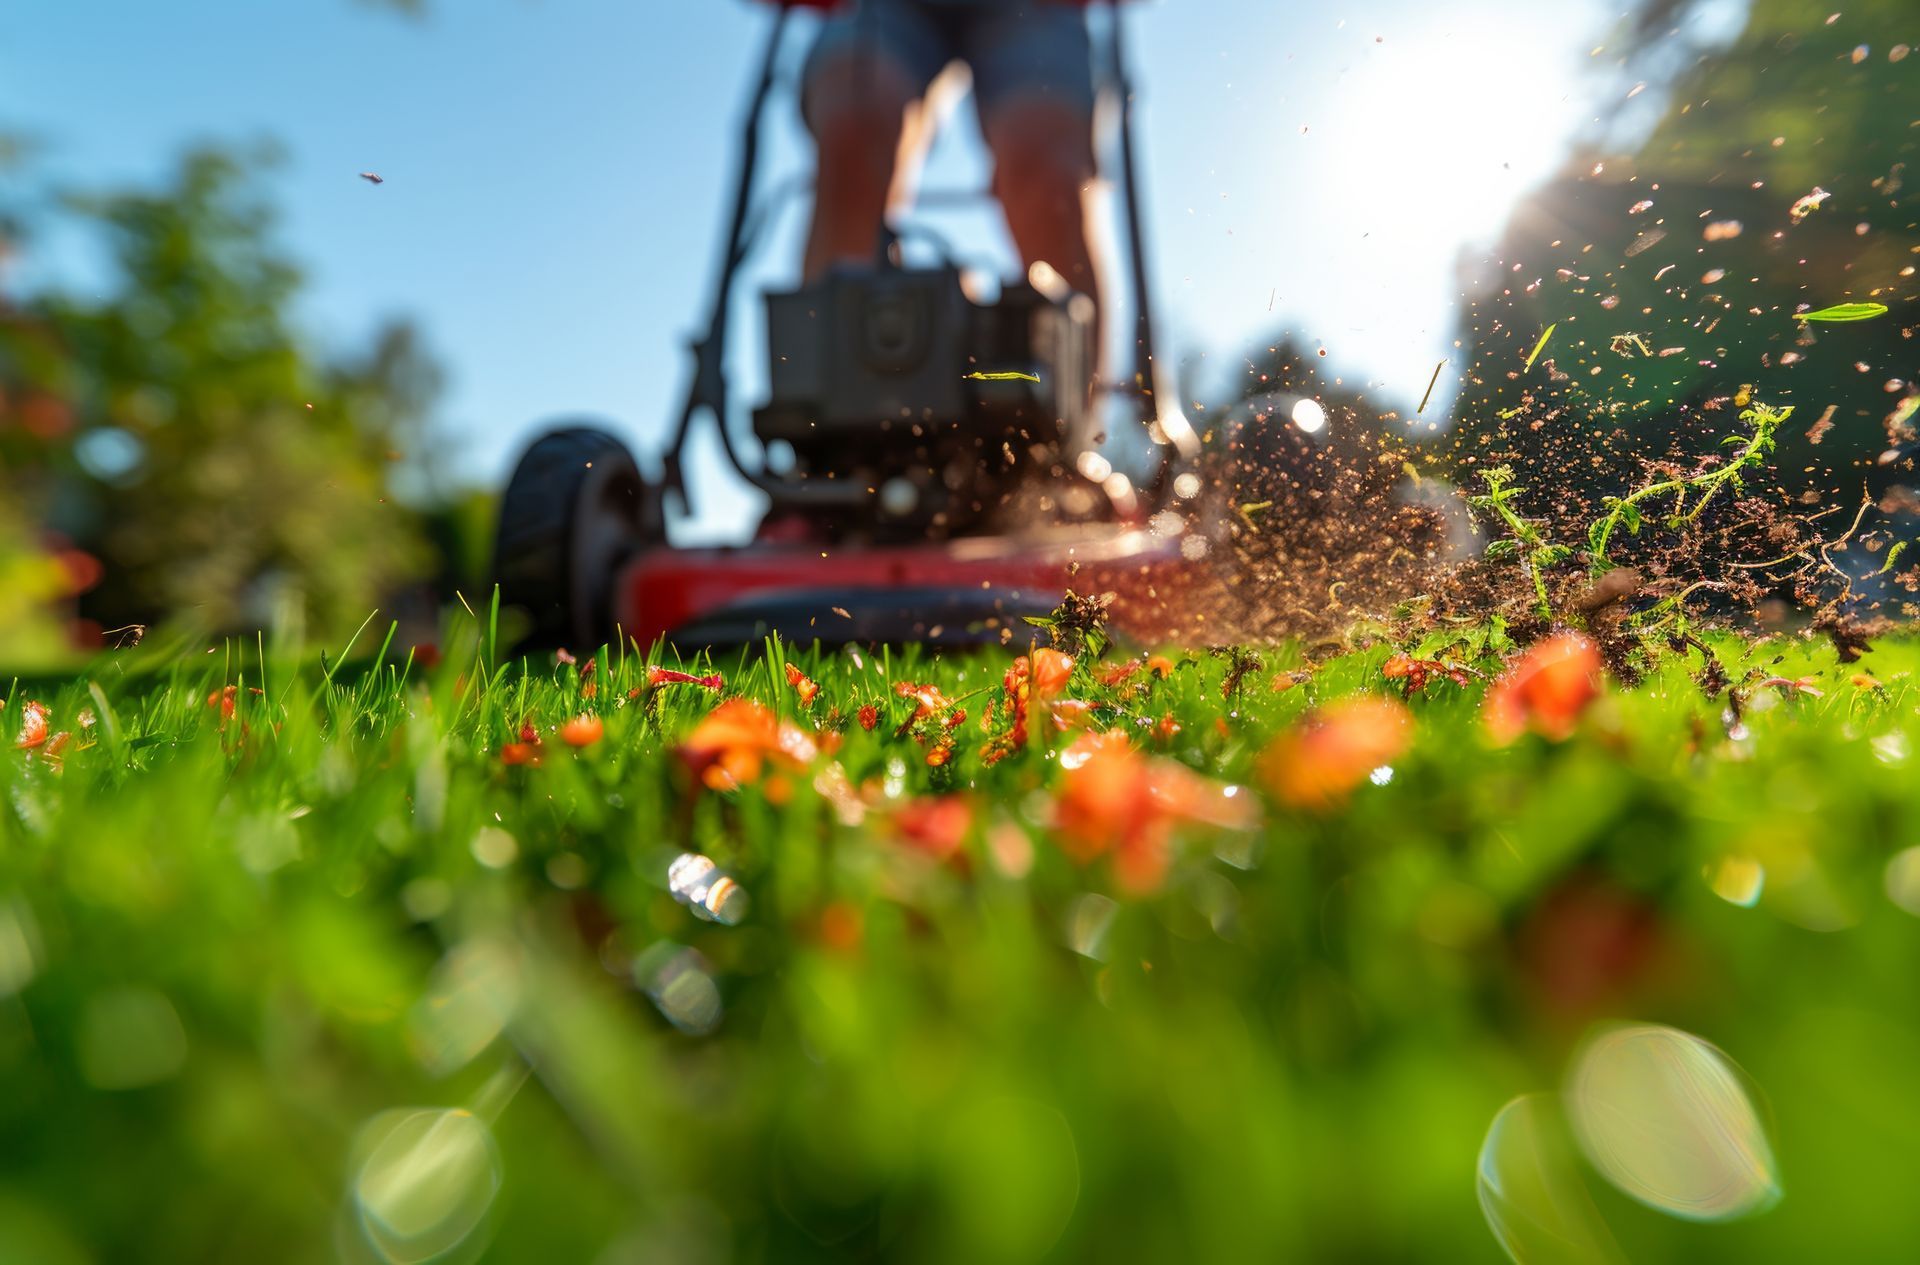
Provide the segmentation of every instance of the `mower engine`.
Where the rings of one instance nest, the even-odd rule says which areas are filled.
[[[975,302],[956,267],[918,268],[839,268],[815,283],[767,296],[770,397],[753,415],[756,433],[773,457],[765,489],[773,502],[768,521],[803,515],[811,528],[831,539],[916,540],[989,531],[1014,488],[1059,469],[1069,444],[1084,440],[1093,352],[1090,301],[1063,288],[1049,296],[1025,281],[1008,285],[993,302]]]

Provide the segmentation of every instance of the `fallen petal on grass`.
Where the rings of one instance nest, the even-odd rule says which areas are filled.
[[[1377,695],[1352,695],[1332,702],[1308,714],[1268,746],[1259,759],[1258,770],[1263,784],[1276,799],[1291,808],[1323,812],[1339,806],[1375,769],[1392,763],[1411,746],[1414,726],[1411,712],[1400,701]]]
[[[1529,649],[1490,689],[1481,709],[1487,731],[1497,745],[1507,745],[1531,731],[1556,742],[1572,736],[1582,716],[1601,693],[1602,664],[1598,650],[1588,638],[1573,632],[1555,635]]]

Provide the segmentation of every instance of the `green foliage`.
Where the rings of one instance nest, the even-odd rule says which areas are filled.
[[[420,574],[428,559],[415,518],[389,497],[389,469],[411,446],[438,379],[409,328],[392,326],[361,359],[324,362],[305,347],[289,323],[300,275],[272,240],[273,217],[241,159],[210,148],[188,154],[169,185],[157,190],[71,196],[66,206],[110,246],[114,274],[104,288],[40,295],[0,331],[0,379],[23,397],[50,400],[58,415],[39,429],[0,428],[6,458],[0,490],[105,562],[102,585],[85,599],[88,614],[115,626],[180,613],[214,630],[260,624],[293,609],[318,631],[348,626],[395,585]]]
[[[1536,594],[1536,611],[1544,619],[1552,619],[1553,611],[1545,579],[1546,570],[1566,560],[1571,554],[1570,548],[1548,540],[1535,523],[1517,513],[1512,505],[1524,490],[1514,482],[1515,474],[1511,466],[1500,466],[1481,472],[1487,492],[1466,497],[1472,509],[1493,514],[1508,533],[1508,537],[1490,543],[1483,554],[1490,561],[1516,559]]]
[[[1778,410],[1757,403],[1742,411],[1739,419],[1749,427],[1748,434],[1728,436],[1721,444],[1740,448],[1726,460],[1694,475],[1652,481],[1621,497],[1603,497],[1604,514],[1590,525],[1588,536],[1591,570],[1598,577],[1616,566],[1606,552],[1616,530],[1623,527],[1632,535],[1638,535],[1643,522],[1641,504],[1658,498],[1673,497],[1671,511],[1664,520],[1667,527],[1678,531],[1697,522],[1702,512],[1723,487],[1738,493],[1744,486],[1743,473],[1761,466],[1774,452],[1780,428],[1793,414],[1793,406]],[[1689,495],[1698,493],[1697,497],[1688,505]]]
[[[1024,616],[1026,623],[1045,632],[1050,645],[1076,658],[1087,656],[1096,659],[1103,657],[1113,642],[1107,630],[1108,610],[1114,594],[1080,596],[1068,588],[1060,605],[1046,616]]]
[[[5,506],[0,504],[0,661],[17,668],[30,668],[56,662],[66,641],[56,605],[68,590],[66,576],[57,561],[36,544],[21,521]]]

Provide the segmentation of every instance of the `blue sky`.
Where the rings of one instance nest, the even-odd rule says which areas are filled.
[[[385,316],[417,319],[449,374],[439,422],[464,477],[497,482],[542,418],[583,413],[607,417],[643,451],[659,442],[685,385],[685,346],[713,265],[740,101],[769,12],[741,0],[432,0],[422,21],[344,0],[46,0],[0,42],[0,121],[41,140],[43,174],[86,185],[159,178],[189,140],[276,138],[289,156],[271,177],[287,243],[309,271],[302,323],[324,344],[354,346]],[[1204,380],[1218,381],[1281,329],[1328,351],[1326,366],[1386,408],[1410,409],[1451,344],[1460,250],[1497,232],[1513,199],[1552,170],[1614,84],[1605,50],[1619,8],[1602,0],[1362,0],[1325,4],[1254,0],[1145,0],[1129,7],[1164,344]],[[987,171],[967,108],[936,146],[927,187],[980,187]],[[716,474],[700,481],[703,514],[687,538],[738,535],[751,501]],[[1011,260],[997,219],[985,210],[937,220],[982,260]],[[18,281],[87,284],[93,272],[84,253],[53,242]],[[783,96],[768,168],[775,176],[805,170],[809,150]],[[793,276],[803,204],[781,219],[755,283]],[[735,356],[743,405],[753,397],[759,316],[743,305]],[[790,65],[805,51],[803,29],[788,40]]]

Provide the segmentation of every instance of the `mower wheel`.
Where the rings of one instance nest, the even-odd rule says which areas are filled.
[[[530,647],[568,646],[588,651],[614,635],[613,586],[621,565],[643,547],[665,541],[663,508],[658,490],[647,484],[630,452],[617,437],[595,426],[575,425],[547,432],[530,445],[515,468],[500,505],[493,567],[502,605],[524,609],[532,622],[524,644]]]

